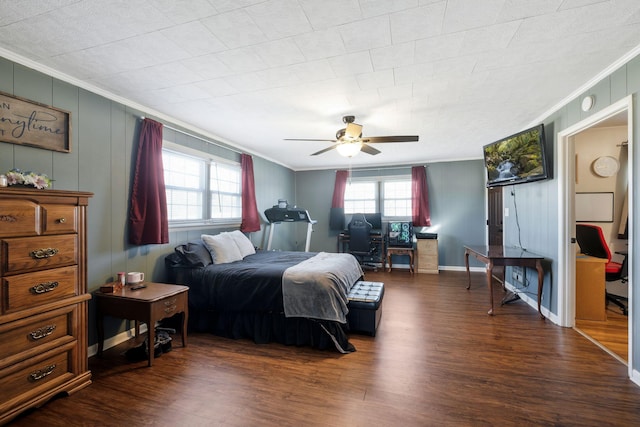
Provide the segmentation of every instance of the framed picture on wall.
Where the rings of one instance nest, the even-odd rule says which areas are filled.
[[[14,144],[30,146],[54,151],[71,152],[70,141],[70,112],[47,105],[24,99],[0,92],[0,141]]]
[[[575,216],[576,222],[614,222],[614,192],[583,192],[575,194]]]

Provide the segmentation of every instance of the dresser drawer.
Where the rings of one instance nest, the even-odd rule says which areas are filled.
[[[4,267],[4,275],[9,274],[29,271],[56,267],[65,265],[76,264],[78,259],[78,248],[77,235],[71,234],[69,235],[49,236],[7,239],[2,240],[2,259]]]
[[[4,308],[4,314],[18,311],[76,295],[77,274],[78,274],[77,266],[68,266],[44,271],[7,276],[2,279],[2,305]]]
[[[61,353],[53,355],[41,361],[35,361],[31,363],[27,361],[19,364],[22,365],[16,369],[12,367],[6,369],[0,372],[0,383],[2,383],[2,387],[0,387],[0,402],[7,402],[23,394],[31,392],[38,392],[34,389],[46,387],[42,390],[46,391],[48,383],[60,383],[65,380],[59,377],[65,377],[69,378],[73,375],[69,369],[69,351],[65,351]]]
[[[183,293],[176,294],[152,303],[152,310],[154,318],[161,319],[173,316],[177,313],[188,311],[188,299],[187,292],[181,292]]]
[[[44,225],[43,234],[52,234],[77,233],[77,206],[67,205],[43,204],[41,207]]]
[[[67,337],[70,341],[73,337],[73,332],[70,328],[73,323],[73,318],[77,305],[72,306],[13,322],[0,326],[0,341],[2,344],[0,347],[0,369],[6,365],[2,363],[7,358],[29,350],[38,352],[38,348],[64,337]]]
[[[40,234],[41,230],[40,225],[40,208],[38,204],[27,200],[4,199],[0,199],[0,236],[6,237],[21,236],[31,236]]]

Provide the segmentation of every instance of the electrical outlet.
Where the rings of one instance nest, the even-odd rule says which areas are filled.
[[[516,284],[520,284],[520,285],[524,284],[524,278],[523,269],[520,267],[513,267],[512,270],[512,279],[515,283]]]

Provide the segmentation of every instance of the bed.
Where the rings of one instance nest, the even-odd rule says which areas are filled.
[[[212,236],[203,235],[201,239],[178,246],[165,259],[169,281],[189,286],[189,329],[198,332],[209,332],[233,339],[248,338],[257,343],[277,342],[288,345],[309,346],[320,349],[335,349],[343,354],[356,350],[348,340],[347,311],[347,295],[351,286],[363,277],[363,271],[354,256],[348,254],[256,250],[242,233],[235,231]],[[227,254],[230,247],[233,255]],[[239,254],[234,251],[238,246]]]

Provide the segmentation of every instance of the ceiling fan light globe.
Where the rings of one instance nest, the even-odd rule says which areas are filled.
[[[359,153],[362,147],[362,142],[357,141],[355,142],[346,142],[340,143],[336,146],[336,150],[337,150],[339,154],[345,157],[353,157]]]

